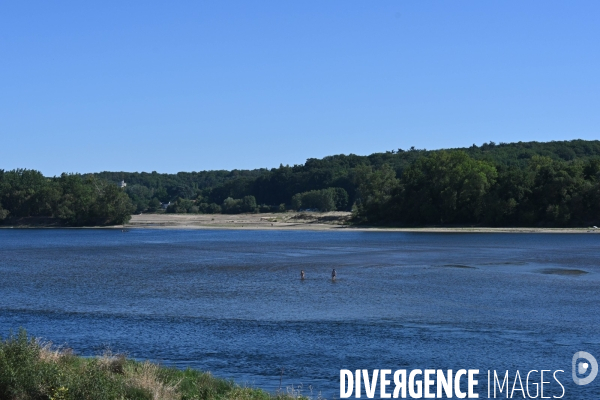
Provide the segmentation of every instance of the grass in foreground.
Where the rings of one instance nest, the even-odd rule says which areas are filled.
[[[5,340],[0,341],[0,400],[105,400],[112,399],[151,400],[197,400],[201,399],[282,400],[303,398],[296,393],[283,393],[272,395],[260,389],[242,387],[230,381],[216,378],[209,373],[189,369],[185,370],[164,367],[148,362],[140,362],[128,359],[122,355],[106,354],[102,357],[88,358],[76,356],[69,350],[57,349],[28,336],[24,329],[17,334],[12,334]]]

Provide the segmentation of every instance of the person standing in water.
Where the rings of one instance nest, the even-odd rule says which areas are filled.
[[[332,281],[335,281],[336,279],[337,273],[336,275],[336,271],[334,268],[332,271],[331,278],[332,276]]]
[[[300,277],[301,275],[301,280],[305,280],[305,274],[304,270],[301,270]]]

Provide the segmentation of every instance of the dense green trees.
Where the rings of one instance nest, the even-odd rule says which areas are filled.
[[[383,221],[388,219],[390,204],[393,193],[398,189],[398,182],[395,171],[387,164],[383,164],[377,171],[371,166],[364,165],[356,168],[354,177],[354,181],[358,190],[358,197],[356,203],[356,212],[359,219],[365,221]]]
[[[57,178],[46,178],[38,171],[21,169],[10,171],[0,170],[0,219],[14,218],[41,217],[57,218],[69,225],[75,226],[92,225],[108,225],[121,224],[129,220],[133,208],[129,197],[114,184],[97,178],[91,175],[86,176],[67,174],[63,174]]]
[[[326,188],[328,189],[314,190],[297,194],[292,197],[291,202],[291,208],[296,210],[305,209],[311,209],[321,211],[345,210],[348,203],[348,193],[342,188]]]
[[[496,182],[497,172],[494,166],[487,162],[472,159],[465,153],[461,151],[449,152],[441,151],[419,159],[408,168],[402,176],[400,187],[396,189],[396,194],[392,202],[395,207],[397,219],[412,223],[430,224],[435,223],[465,223],[478,222],[484,210],[484,199],[490,188]]]
[[[493,226],[560,226],[597,224],[600,219],[600,161],[596,159],[565,161],[536,155],[530,158],[524,167],[500,165],[488,161],[476,160],[463,151],[439,151],[417,159],[397,180],[390,172],[390,167],[386,166],[375,172],[366,169],[357,177],[361,198],[357,210],[357,218],[364,222],[407,225],[483,224]]]
[[[166,213],[195,213],[208,214],[221,213],[228,214],[251,213],[259,212],[255,197],[250,195],[239,199],[234,199],[230,197],[226,198],[220,206],[215,203],[210,203],[203,202],[204,198],[200,196],[194,200],[179,198],[167,207]],[[265,211],[270,211],[270,206],[268,210],[262,210]]]
[[[171,203],[166,211],[176,213],[204,213],[279,212],[289,209],[354,210],[356,221],[375,224],[416,225],[445,225],[538,226],[596,225],[600,223],[600,141],[573,140],[561,142],[487,143],[462,149],[430,151],[411,148],[407,150],[398,149],[366,156],[338,155],[317,159],[309,159],[302,165],[281,165],[277,168],[246,171],[208,171],[173,174],[106,172],[91,175],[63,175],[57,178],[46,178],[36,170],[0,171],[0,219],[39,216],[56,217],[74,226],[121,221],[131,212],[162,212],[161,203]],[[117,185],[123,179],[128,185],[118,190]]]
[[[396,178],[400,178],[406,169],[420,159],[437,152],[411,148],[407,150],[398,149],[366,156],[348,155],[338,155],[326,157],[322,159],[308,159],[304,164],[291,166],[282,165],[277,168],[269,169],[221,171],[183,172],[175,174],[108,172],[98,173],[95,177],[117,183],[124,179],[128,185],[125,189],[135,205],[138,213],[150,209],[150,201],[155,198],[161,202],[173,202],[180,198],[195,200],[201,197],[201,203],[218,205],[220,208],[226,198],[241,199],[245,196],[253,195],[258,205],[265,205],[274,209],[284,202],[290,208],[292,198],[295,194],[336,187],[344,189],[348,195],[347,210],[355,203],[363,201],[359,196],[356,176],[363,167],[370,167],[373,172],[379,171],[385,164],[393,171]],[[532,157],[537,156],[548,157],[554,161],[575,162],[600,157],[600,141],[573,140],[573,141],[543,143],[531,142],[503,144],[485,143],[479,147],[475,145],[461,150],[474,160],[483,161],[495,166],[500,174],[500,169],[511,168],[521,171],[527,168]]]
[[[258,208],[257,206],[255,197],[251,195],[245,196],[241,199],[234,199],[230,197],[226,198],[223,202],[221,209],[223,213],[228,214],[251,213],[258,212]]]

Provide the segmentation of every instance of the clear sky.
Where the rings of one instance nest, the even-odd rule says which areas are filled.
[[[485,142],[538,141],[600,138],[600,1],[263,1],[4,1],[0,3],[0,169],[34,168],[49,176],[63,172],[140,171],[174,172],[213,169],[248,169],[302,163],[308,158],[343,153],[364,154],[412,146],[430,149],[468,146]]]

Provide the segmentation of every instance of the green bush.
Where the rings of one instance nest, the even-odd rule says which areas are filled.
[[[258,207],[254,196],[245,196],[241,199],[234,199],[230,197],[226,198],[223,202],[222,208],[222,212],[226,214],[252,213],[257,212]]]
[[[345,210],[348,204],[348,193],[342,188],[336,187],[319,190],[315,190],[296,194],[292,197],[291,204],[292,209],[300,210],[301,209],[315,209],[321,211]]]
[[[5,340],[0,341],[0,399],[5,400],[179,400],[222,399],[289,399],[302,397],[279,394],[274,396],[259,389],[240,387],[231,381],[213,377],[210,373],[187,369],[182,371],[174,368],[165,368],[153,363],[130,360],[121,355],[106,354],[102,357],[86,358],[73,355],[71,351],[54,349],[48,345],[43,345],[37,340],[28,336],[24,329],[17,334],[12,334]]]

